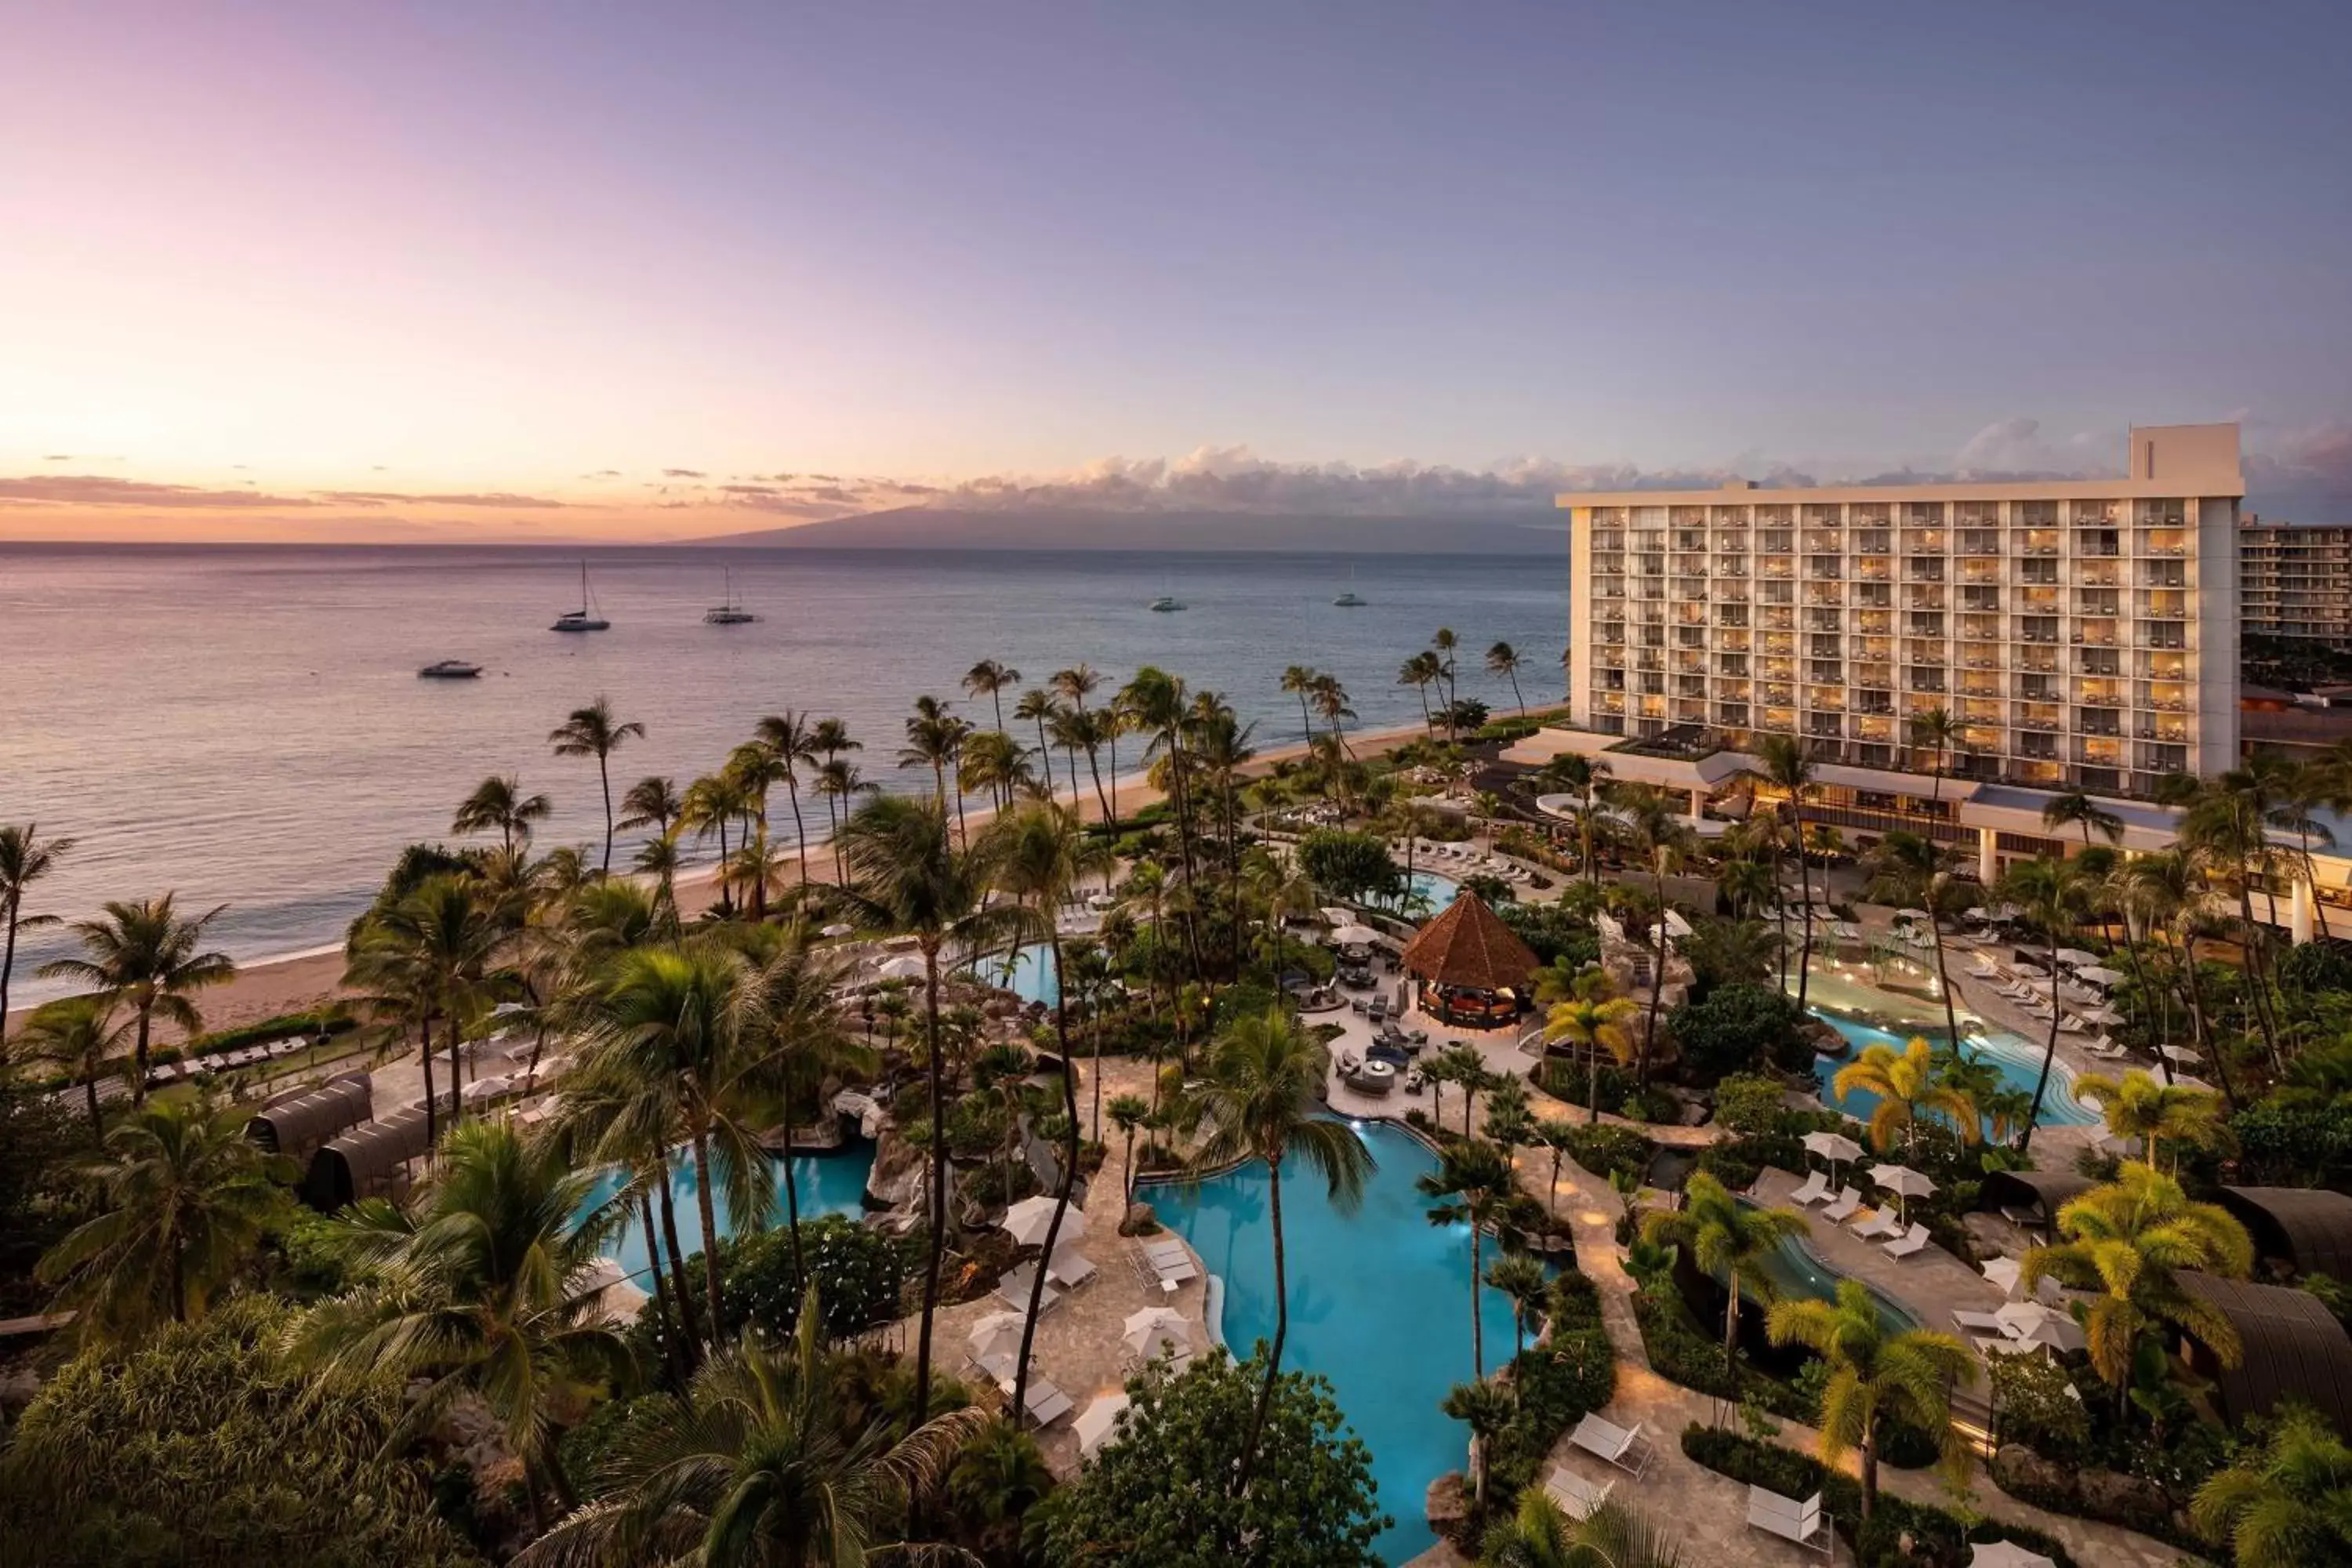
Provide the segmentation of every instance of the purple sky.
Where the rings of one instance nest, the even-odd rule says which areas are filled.
[[[694,487],[783,472],[933,482],[1071,474],[1112,458],[1251,464],[1633,465],[1644,469],[2110,467],[2126,424],[2242,417],[2273,508],[2352,510],[2352,6],[2339,4],[1444,5],[174,4],[20,6],[0,50],[0,477],[92,477],[235,491],[525,492],[642,511]]]

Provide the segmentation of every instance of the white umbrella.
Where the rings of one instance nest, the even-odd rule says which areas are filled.
[[[2071,966],[2077,965],[2095,965],[2098,961],[2097,955],[2084,950],[2069,948],[2062,948],[2057,951],[2054,956],[2059,963]]]
[[[2160,1047],[2161,1053],[2169,1059],[2179,1062],[2193,1061],[2200,1058],[2200,1054],[2194,1047],[2179,1044],[2168,1044]]]
[[[1923,1174],[1905,1166],[1881,1163],[1872,1166],[1869,1175],[1874,1184],[1898,1195],[1898,1215],[1905,1217],[1904,1202],[1910,1196],[1926,1196],[1935,1192],[1935,1184]]]
[[[829,938],[837,938],[853,934],[855,927],[849,923],[837,922],[822,927],[821,935]]]
[[[999,1355],[1008,1357],[1017,1354],[1024,1323],[1024,1314],[1013,1311],[995,1311],[977,1319],[969,1333],[968,1341],[973,1360],[984,1362]]]
[[[2001,1256],[1989,1260],[1982,1266],[1984,1277],[2002,1290],[2005,1295],[2014,1295],[2021,1279],[2021,1260]]]
[[[2086,1347],[2087,1340],[2084,1331],[2068,1315],[2055,1311],[2046,1313],[2042,1321],[2021,1337],[2021,1342],[2063,1352],[2078,1351]]]
[[[2054,1559],[2031,1552],[2012,1542],[2003,1541],[1975,1545],[1969,1561],[1971,1568],[2054,1568]]]
[[[1121,1393],[1098,1396],[1074,1420],[1073,1430],[1077,1438],[1082,1458],[1090,1458],[1114,1440],[1120,1415],[1130,1406],[1129,1395]]]
[[[1810,1152],[1831,1161],[1832,1166],[1832,1179],[1835,1179],[1835,1166],[1840,1161],[1859,1159],[1864,1152],[1860,1144],[1838,1132],[1823,1131],[1805,1134],[1801,1142]]]
[[[2095,964],[2078,967],[2075,972],[2075,979],[2086,984],[2105,987],[2119,984],[2127,977],[2119,972]]]
[[[1380,932],[1360,924],[1349,923],[1337,928],[1330,932],[1332,942],[1344,946],[1370,946],[1378,940]]]
[[[466,1087],[462,1095],[463,1101],[468,1105],[485,1103],[510,1091],[511,1086],[509,1079],[503,1076],[479,1078]]]
[[[1147,1307],[1125,1318],[1123,1339],[1129,1350],[1146,1359],[1156,1359],[1164,1347],[1184,1354],[1192,1349],[1190,1326],[1180,1313],[1166,1307]]]
[[[1996,1310],[1993,1316],[2001,1322],[2004,1331],[2021,1342],[2038,1330],[2055,1310],[2039,1300],[2028,1300],[2010,1302]]]
[[[1041,1195],[1024,1199],[1010,1206],[1001,1225],[1020,1247],[1044,1246],[1055,1207],[1055,1199]],[[1086,1223],[1083,1211],[1073,1205],[1066,1214],[1055,1239],[1057,1247],[1078,1240],[1085,1234]]]
[[[884,979],[916,979],[925,976],[925,968],[922,959],[913,955],[901,955],[888,960],[880,965],[877,973]]]

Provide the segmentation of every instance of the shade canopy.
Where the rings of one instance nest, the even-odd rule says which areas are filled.
[[[2029,1345],[2053,1349],[2062,1352],[2078,1351],[2086,1348],[2087,1337],[2082,1327],[2069,1315],[2052,1310],[2036,1325],[2021,1336],[2021,1342]]]
[[[1918,921],[1923,921],[1931,919],[1927,910],[1916,909],[1898,910],[1893,919],[1898,922]]]
[[[923,961],[919,957],[911,955],[898,955],[885,962],[879,966],[878,973],[883,979],[914,979],[923,977],[926,972]]]
[[[2102,986],[2112,986],[2122,983],[2126,977],[2118,972],[2099,965],[2085,965],[2075,969],[2075,978],[2089,984]]]
[[[2200,1054],[2194,1047],[2179,1044],[2168,1044],[2160,1047],[2163,1056],[2174,1061],[2192,1061],[2200,1059]]]
[[[1024,1199],[1011,1205],[1001,1225],[1020,1247],[1043,1246],[1053,1220],[1057,1200],[1042,1195]],[[1057,1246],[1076,1241],[1084,1236],[1087,1224],[1083,1211],[1073,1204],[1066,1213],[1055,1239]]]
[[[2054,1559],[2029,1552],[2013,1542],[2004,1541],[1979,1544],[1974,1547],[1970,1560],[1970,1568],[2055,1568]]]
[[[1927,1196],[1935,1191],[1935,1184],[1931,1179],[1914,1170],[1901,1165],[1877,1164],[1870,1168],[1869,1176],[1874,1184],[1905,1196]]]
[[[971,1356],[982,1362],[1000,1355],[1008,1356],[1017,1354],[1024,1325],[1024,1314],[1013,1311],[996,1311],[985,1315],[975,1321],[968,1336]]]
[[[2220,1201],[2248,1227],[2261,1256],[2286,1259],[2299,1273],[2324,1272],[2337,1279],[2352,1279],[2352,1197],[2328,1189],[2252,1186],[2223,1186]]]
[[[1805,1134],[1801,1141],[1810,1152],[1834,1162],[1857,1159],[1865,1152],[1859,1143],[1836,1131],[1822,1131]]]
[[[1402,951],[1402,963],[1406,971],[1434,985],[1493,992],[1522,986],[1540,964],[1525,942],[1475,894],[1465,889],[1448,908],[1421,930]]]
[[[1165,1349],[1182,1355],[1192,1350],[1192,1331],[1186,1320],[1176,1310],[1163,1307],[1147,1307],[1124,1319],[1122,1340],[1129,1350],[1146,1359],[1156,1359]]]
[[[1988,1260],[1983,1266],[1982,1274],[1991,1283],[2002,1290],[2005,1295],[2014,1295],[2021,1279],[2021,1260],[2013,1258],[2000,1257]]]
[[[1091,1458],[1101,1449],[1115,1441],[1120,1418],[1132,1404],[1129,1396],[1121,1392],[1097,1397],[1074,1421],[1072,1429],[1077,1439],[1082,1458]]]
[[[829,938],[837,938],[853,934],[855,927],[845,922],[837,922],[822,927],[821,935]]]
[[[1379,939],[1380,933],[1372,929],[1357,923],[1349,923],[1338,927],[1330,932],[1331,942],[1343,946],[1369,946]]]
[[[2084,950],[2070,948],[2060,948],[2054,955],[2058,963],[2068,965],[2094,965],[2097,963],[2098,955]]]
[[[2224,1312],[2240,1332],[2243,1354],[2237,1367],[2221,1366],[2191,1341],[2191,1368],[2214,1380],[2224,1414],[2233,1422],[2273,1410],[2281,1401],[2291,1398],[2313,1405],[2340,1431],[2352,1430],[2352,1337],[2312,1292],[2304,1289],[2230,1279],[2197,1270],[2179,1270],[2174,1279],[2186,1293]]]

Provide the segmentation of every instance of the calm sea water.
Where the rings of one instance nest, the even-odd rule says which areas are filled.
[[[544,738],[569,710],[602,693],[649,731],[614,758],[615,792],[648,772],[689,778],[718,764],[761,715],[788,707],[843,717],[867,749],[857,758],[870,781],[911,792],[928,776],[894,767],[904,714],[919,692],[951,697],[977,722],[992,717],[957,686],[973,662],[992,656],[1024,670],[1027,684],[1083,660],[1114,684],[1152,662],[1226,696],[1269,747],[1298,739],[1298,707],[1278,689],[1285,667],[1306,662],[1340,676],[1367,727],[1417,720],[1419,699],[1393,675],[1442,624],[1464,639],[1461,691],[1507,707],[1509,691],[1478,667],[1486,647],[1508,639],[1528,661],[1520,680],[1531,703],[1556,699],[1566,621],[1565,566],[1534,559],[1095,553],[607,551],[589,555],[594,594],[614,629],[565,637],[546,628],[578,595],[579,555],[531,550],[0,547],[0,817],[81,839],[35,906],[74,918],[110,900],[177,889],[185,905],[228,905],[215,929],[221,946],[244,961],[335,943],[404,844],[445,835],[455,805],[488,773],[513,771],[556,803],[540,842],[587,842],[602,834],[593,763],[553,758]],[[759,624],[717,628],[699,618],[723,594],[722,567]],[[482,664],[478,682],[420,681],[417,668],[447,657]],[[28,933],[18,973],[66,949],[54,931]],[[1366,609],[1334,607],[1351,566]],[[1163,592],[1190,605],[1181,615],[1146,609]]]

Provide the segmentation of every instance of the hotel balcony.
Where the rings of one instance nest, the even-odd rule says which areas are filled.
[[[1854,533],[1850,542],[1851,553],[1868,556],[1893,554],[1892,534],[1884,529],[1874,529]]]
[[[1890,689],[1895,684],[1894,666],[1890,663],[1855,664],[1852,677],[1853,684],[1860,688]]]
[[[2028,644],[2053,645],[2059,640],[2055,617],[2026,617],[2021,616],[2012,641]]]
[[[1904,647],[1904,663],[1914,667],[1941,669],[1948,666],[1948,660],[1944,646],[1939,642],[1906,641]]]
[[[1717,727],[1730,730],[1741,730],[1748,727],[1749,708],[1746,702],[1717,702],[1715,710]]]
[[[1999,563],[1969,562],[1963,563],[1958,581],[1964,584],[1985,586],[1997,593],[2003,579],[2002,570]]]
[[[1906,582],[1922,583],[1943,583],[1946,579],[1946,563],[1941,556],[1918,556],[1905,558],[1904,578]]]
[[[1892,689],[1857,689],[1854,695],[1852,710],[1858,715],[1892,717],[1895,710]]]
[[[1792,702],[1786,702],[1779,706],[1767,705],[1763,708],[1760,728],[1769,731],[1787,733],[1794,733],[1797,727],[1797,717]]]
[[[2077,526],[2115,526],[2122,521],[2123,508],[2120,502],[2110,500],[2078,500],[2072,503],[2070,510],[2071,521]]]
[[[1943,611],[1948,607],[1950,601],[1948,589],[1940,584],[1909,584],[1905,586],[1903,603],[1907,609],[1917,611]]]
[[[2075,758],[2078,763],[2099,767],[2119,768],[2126,765],[2126,749],[2121,738],[2098,736],[2082,736],[2076,738],[2074,744]]]
[[[1597,711],[1607,714],[1622,716],[1626,711],[1625,697],[1622,691],[1605,691],[1594,697],[1594,707]]]
[[[1982,616],[1964,615],[1960,620],[1959,635],[1962,639],[1969,641],[1997,642],[2001,640],[2001,626],[1999,616]]]
[[[1894,591],[1892,584],[1863,582],[1855,585],[1853,598],[1854,604],[1866,607],[1887,608],[1892,606]]]
[[[1891,634],[1894,629],[1894,616],[1892,611],[1864,609],[1856,612],[1853,617],[1854,629],[1860,633],[1881,636]]]
[[[1802,602],[1807,605],[1826,606],[1842,605],[1844,598],[1843,585],[1832,583],[1809,583],[1805,587]]]
[[[1892,570],[1886,561],[1873,559],[1864,559],[1857,563],[1852,574],[1855,581],[1863,583],[1886,583],[1892,580]]]
[[[2141,533],[2139,553],[2143,555],[2168,558],[2186,556],[2187,549],[2185,536],[2179,531],[2160,531]]]
[[[1811,685],[1805,689],[1805,706],[1817,712],[1844,713],[1847,704],[1845,693],[1842,685]]]
[[[2003,668],[2004,658],[2002,648],[1999,644],[1975,643],[1963,648],[1961,662],[1964,667],[1971,670],[1998,671]]]
[[[1711,574],[1717,578],[1744,579],[1749,575],[1748,564],[1743,556],[1722,555],[1716,558]]]
[[[2114,617],[2119,611],[2119,594],[2117,590],[2107,588],[2077,589],[2075,597],[2074,613],[2079,616],[2106,617]]]
[[[1767,680],[1780,681],[1793,680],[1795,673],[1795,665],[1792,658],[1768,656],[1758,663],[1757,668],[1759,675]]]
[[[2179,529],[2186,526],[2186,510],[2184,501],[2174,500],[2157,500],[2138,501],[2135,509],[2133,521],[2137,526]]]
[[[1999,697],[2003,690],[2000,673],[1979,669],[1971,664],[1957,681],[1956,689],[1964,696]]]
[[[2158,621],[2143,620],[2137,624],[2137,644],[2143,648],[2171,650],[2185,650],[2187,644],[2185,623],[2179,621]]]
[[[1857,709],[1848,721],[1850,737],[1859,742],[1885,744],[1892,743],[1895,735],[1895,726],[1877,710],[1864,710]]]
[[[1796,625],[1796,611],[1792,605],[1768,605],[1759,610],[1759,625],[1769,630],[1792,630]]]
[[[2038,557],[2055,556],[2060,553],[2060,539],[2055,530],[2030,530],[2024,531],[2018,551],[2021,554]]]
[[[2054,733],[2063,731],[2063,725],[2062,711],[2054,705],[2020,703],[2012,711],[2011,724],[2013,729]]]
[[[2187,712],[2191,710],[2189,687],[2176,682],[2141,682],[2137,689],[2137,707],[2144,709],[2169,712]]]
[[[2175,560],[2148,560],[2139,563],[2139,585],[2147,588],[2169,588],[2185,589],[2187,585],[2185,562]],[[2310,578],[2288,575],[2282,578],[2280,586],[2288,591],[2302,590],[2307,592],[2315,587]]]
[[[2120,552],[2120,543],[2117,534],[2108,531],[2079,531],[2074,538],[2074,554],[2078,557],[2096,558],[2118,556]]]
[[[2140,592],[2137,599],[2137,614],[2144,618],[2180,619],[2186,616],[2188,605],[2187,595],[2182,591],[2171,589],[2153,589]]]
[[[1758,548],[1760,552],[1768,555],[1793,553],[1794,532],[1785,530],[1769,530],[1760,532]]]
[[[1794,686],[1784,683],[1765,683],[1759,689],[1759,694],[1768,710],[1777,710],[1785,714],[1792,714],[1796,699]],[[1787,727],[1785,718],[1781,727]]]
[[[2186,744],[2190,739],[2190,727],[2185,719],[2153,719],[2142,718],[2134,731],[2138,740]]]
[[[2009,656],[2011,669],[2022,672],[2054,674],[2059,670],[2059,657],[2055,648],[2013,648]]]
[[[1939,611],[1930,610],[1914,610],[1906,615],[1904,623],[1904,632],[1910,637],[1941,638],[1947,635],[1945,614]]]
[[[1767,557],[1760,561],[1757,574],[1767,579],[1792,579],[1794,575],[1793,561],[1785,557]]]
[[[1963,557],[1998,557],[2001,552],[1998,531],[1985,530],[1964,530],[1958,535],[1955,552]]]
[[[2103,619],[2081,621],[2070,637],[2071,643],[2088,648],[2116,647],[2119,643],[2116,624],[2113,619]]]
[[[1714,599],[1717,604],[1736,605],[1744,605],[1749,602],[1749,591],[1743,582],[1718,583],[1714,593]]]
[[[2122,674],[2122,662],[2119,651],[2114,648],[2084,646],[2075,651],[2075,668],[2079,674],[2096,677],[2115,677]]]
[[[1834,555],[1843,553],[1844,542],[1843,532],[1836,529],[1820,529],[1808,527],[1801,535],[1802,550],[1808,553]]]
[[[1941,529],[1917,529],[1906,527],[1902,531],[1902,550],[1906,555],[1916,554],[1943,555],[1948,548],[1948,535]]]
[[[1716,695],[1720,699],[1745,701],[1749,694],[1749,681],[1741,678],[1717,678]]]

